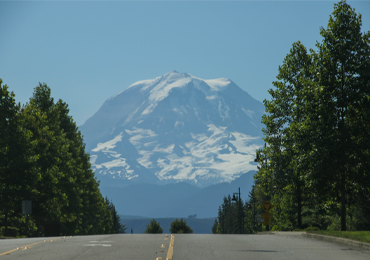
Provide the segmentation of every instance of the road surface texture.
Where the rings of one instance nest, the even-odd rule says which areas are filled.
[[[360,250],[343,245],[304,237],[299,233],[292,232],[282,233],[253,235],[176,234],[172,235],[160,234],[124,234],[66,237],[44,238],[10,239],[0,240],[0,259],[43,260],[63,259],[68,260],[122,259],[133,260],[164,260],[168,259],[181,260],[199,259],[203,260],[224,259],[243,259],[262,260],[275,259],[287,260],[291,259],[336,260],[346,260],[350,259],[361,260],[370,260],[370,252]]]

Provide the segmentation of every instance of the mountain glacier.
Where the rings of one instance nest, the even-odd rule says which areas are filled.
[[[105,185],[115,186],[130,183],[149,183],[162,184],[185,181],[203,187],[222,182],[229,182],[251,170],[255,170],[257,166],[254,162],[255,152],[262,144],[262,129],[261,118],[265,108],[262,103],[254,99],[230,80],[225,78],[206,80],[188,74],[172,71],[162,76],[149,80],[138,81],[119,93],[105,101],[100,109],[80,127],[86,143],[86,150],[91,154],[91,165],[99,179],[104,179]]]

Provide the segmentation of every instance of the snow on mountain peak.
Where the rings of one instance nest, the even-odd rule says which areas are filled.
[[[80,128],[85,137],[86,146],[91,155],[91,161],[92,167],[98,175],[115,176],[119,179],[146,182],[165,182],[189,181],[203,187],[210,184],[233,180],[243,173],[256,168],[253,162],[255,155],[255,150],[262,145],[262,130],[261,119],[264,109],[262,103],[255,100],[229,79],[224,78],[205,80],[186,73],[179,73],[175,71],[171,71],[160,77],[136,82],[128,88],[107,100],[99,111]]]
[[[153,79],[138,81],[128,87],[129,88],[137,87],[141,89],[141,91],[150,91],[150,99],[154,101],[160,101],[167,97],[169,92],[174,88],[183,88],[187,86],[191,82],[195,82],[196,87],[208,94],[209,90],[205,89],[206,85],[211,91],[221,91],[231,83],[231,80],[225,78],[213,79],[205,80],[191,75],[187,73],[179,73],[176,71],[171,71],[158,78]],[[120,95],[123,91],[115,95],[115,96]],[[206,84],[200,84],[204,82]]]
[[[221,91],[221,90],[231,84],[231,80],[224,78],[220,78],[218,79],[203,80],[214,90],[217,91]]]
[[[191,75],[186,73],[179,73],[176,71],[171,71],[160,77],[151,80],[147,80],[139,81],[131,85],[129,88],[139,88],[141,92],[146,93],[149,95],[148,99],[149,103],[146,108],[141,114],[144,115],[150,114],[155,108],[159,102],[168,97],[171,91],[175,89],[180,89],[184,92],[186,92],[188,87],[193,87],[203,92],[207,100],[212,101],[218,100],[218,93],[216,92],[222,91],[231,84],[231,80],[224,78],[205,80]]]

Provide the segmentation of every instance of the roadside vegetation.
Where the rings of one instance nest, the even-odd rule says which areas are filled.
[[[270,222],[270,230],[280,230],[284,231],[305,230],[351,231],[370,230],[370,69],[370,31],[361,32],[361,16],[344,1],[334,4],[334,9],[326,28],[320,28],[321,42],[316,43],[316,50],[309,50],[300,42],[295,42],[278,70],[277,81],[273,82],[274,88],[269,90],[272,99],[264,101],[266,114],[262,118],[265,145],[255,153],[258,168],[253,189],[247,202],[239,201],[232,203],[230,196],[226,197],[219,209],[218,217],[212,229],[213,233],[254,233],[263,229],[260,224],[255,224],[255,215],[264,212],[260,206],[268,199],[274,207],[271,211],[273,218]]]
[[[160,225],[160,222],[156,222],[156,221],[157,220],[154,219],[150,220],[150,222],[146,227],[145,233],[149,233],[154,234],[163,233],[163,229]]]
[[[179,221],[176,217],[176,220],[171,223],[170,232],[173,233],[193,233],[193,231],[187,224],[186,219],[185,221],[182,217]]]
[[[45,84],[39,84],[34,90],[33,94],[28,103],[22,106],[15,102],[15,94],[9,91],[8,85],[3,85],[0,78],[0,236],[9,236],[13,237],[29,235],[34,236],[78,235],[124,232],[125,228],[120,223],[119,217],[112,202],[102,197],[99,188],[99,183],[91,170],[89,154],[86,153],[82,135],[69,113],[68,105],[61,100],[55,102],[51,95],[51,89]],[[22,214],[22,200],[32,200],[32,212],[29,216],[28,233],[26,229],[26,216]]]
[[[355,240],[362,242],[370,243],[370,231],[326,231],[311,231],[308,233],[312,233],[322,235],[327,235],[329,236],[340,237]]]
[[[171,222],[170,231],[170,233],[193,233],[193,231],[187,224],[186,220],[185,220],[182,218],[178,220],[177,217],[175,220]],[[163,233],[163,229],[160,225],[160,222],[156,222],[155,218],[154,220],[153,218],[148,225],[147,224],[146,229],[144,233],[150,233],[152,234]]]

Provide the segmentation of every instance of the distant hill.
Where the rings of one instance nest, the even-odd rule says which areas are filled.
[[[126,215],[119,215],[121,220],[127,220],[142,219],[150,219],[147,217],[140,216]]]
[[[192,218],[185,218],[186,222],[187,222],[188,226],[192,228],[195,234],[211,234],[212,232],[211,230],[213,225],[216,218],[208,218],[204,219]],[[146,226],[149,224],[151,219],[124,219],[120,222],[127,227],[126,233],[130,233],[132,228],[134,234],[138,234],[142,233],[146,230]],[[170,233],[170,225],[176,218],[156,218],[155,220],[160,223],[160,224],[163,229],[164,233]]]
[[[223,203],[223,197],[238,191],[239,186],[241,189],[241,198],[245,201],[249,199],[248,195],[253,183],[253,175],[256,171],[251,171],[244,174],[230,183],[221,183],[209,186],[204,188],[200,188],[184,182],[164,185],[146,184],[137,184],[121,188],[117,187],[110,187],[104,186],[100,187],[102,194],[112,200],[118,213],[124,215],[131,215],[152,218],[186,217],[190,215],[197,214],[198,218],[203,218],[216,217],[218,212],[218,207]]]

